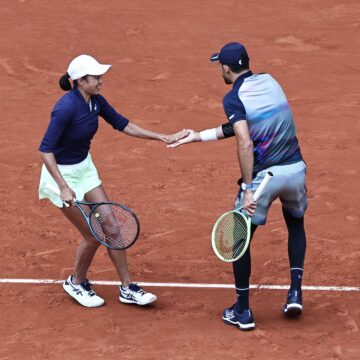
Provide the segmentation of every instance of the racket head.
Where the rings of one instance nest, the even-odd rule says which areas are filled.
[[[232,210],[221,215],[214,225],[212,233],[212,247],[217,257],[224,262],[233,262],[241,258],[247,249],[250,241],[251,227],[251,221],[241,210]]]
[[[108,248],[116,250],[124,250],[134,245],[139,236],[140,230],[140,223],[133,211],[122,204],[111,202],[103,202],[101,203],[97,203],[91,210],[88,217],[89,219],[89,226],[95,238]]]

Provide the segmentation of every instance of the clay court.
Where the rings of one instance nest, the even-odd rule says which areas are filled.
[[[0,249],[0,359],[182,359],[360,359],[360,287],[359,196],[358,191],[360,136],[359,114],[360,108],[360,6],[357,0],[246,1],[113,1],[10,1],[0,0],[0,72],[2,108],[0,140],[1,182],[0,188],[2,245]],[[58,86],[58,78],[65,72],[70,60],[80,53],[87,53],[113,66],[104,79],[102,93],[117,110],[139,125],[160,132],[171,133],[183,128],[206,129],[225,123],[221,99],[229,89],[222,80],[218,67],[208,61],[211,54],[228,41],[240,41],[247,46],[254,72],[269,72],[280,82],[293,109],[301,148],[308,167],[309,208],[306,217],[308,243],[303,286],[314,287],[304,291],[304,313],[301,319],[291,321],[280,315],[289,279],[286,228],[282,218],[280,202],[273,205],[267,225],[258,230],[252,246],[252,284],[268,286],[253,290],[251,299],[257,328],[248,334],[222,323],[222,310],[235,301],[235,291],[230,288],[190,288],[189,284],[233,285],[232,267],[215,258],[209,242],[212,225],[218,216],[232,207],[239,175],[235,138],[168,149],[162,143],[135,139],[115,131],[102,120],[91,151],[104,185],[112,199],[130,206],[138,215],[142,227],[140,240],[128,251],[134,281],[154,284],[145,288],[159,295],[155,305],[145,308],[119,304],[117,285],[94,285],[95,290],[107,300],[105,306],[97,309],[83,308],[66,295],[60,284],[15,283],[13,279],[62,280],[71,274],[79,235],[50,203],[38,201],[37,191],[41,162],[37,149],[48,124],[51,108],[63,93]],[[118,281],[104,246],[97,253],[89,274],[90,281]]]

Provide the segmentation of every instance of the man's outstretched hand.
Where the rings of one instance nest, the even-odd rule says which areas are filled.
[[[187,132],[187,135],[167,145],[168,148],[174,148],[188,143],[201,141],[199,133],[191,129],[184,129],[183,132]]]

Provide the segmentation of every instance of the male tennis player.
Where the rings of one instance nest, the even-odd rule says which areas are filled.
[[[302,299],[301,286],[306,245],[306,239],[304,227],[304,214],[307,207],[307,192],[305,182],[306,167],[301,154],[295,131],[293,116],[286,97],[281,87],[273,77],[268,74],[253,74],[249,68],[249,59],[246,49],[242,44],[234,42],[226,44],[218,53],[211,56],[210,61],[219,63],[224,82],[233,86],[223,99],[224,110],[228,120],[226,124],[199,132],[190,130],[189,135],[169,146],[174,147],[196,141],[220,140],[235,135],[237,140],[237,151],[242,177],[239,181],[240,189],[235,204],[236,208],[243,207],[252,218],[252,237],[258,225],[266,224],[267,213],[273,201],[278,197],[282,204],[283,215],[288,229],[288,252],[290,263],[291,282],[283,312],[286,316],[296,316],[302,314]],[[254,318],[249,306],[249,282],[251,271],[250,246],[242,258],[233,263],[237,300],[234,305],[224,310],[223,317],[224,322],[238,327],[242,330],[250,330],[255,328]],[[269,170],[275,175],[263,194],[256,203],[253,199],[253,193]]]

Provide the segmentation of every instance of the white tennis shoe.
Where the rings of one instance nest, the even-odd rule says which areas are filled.
[[[143,306],[146,305],[150,304],[156,301],[157,299],[156,295],[153,294],[148,292],[145,292],[141,287],[134,283],[132,283],[126,288],[120,285],[120,294],[119,298],[120,302],[130,304],[135,304]]]
[[[64,290],[72,297],[82,305],[86,307],[98,307],[104,305],[104,299],[96,295],[95,291],[91,289],[89,281],[87,280],[78,285],[73,284],[72,279],[72,275],[70,275],[67,280],[64,281],[63,286]]]

